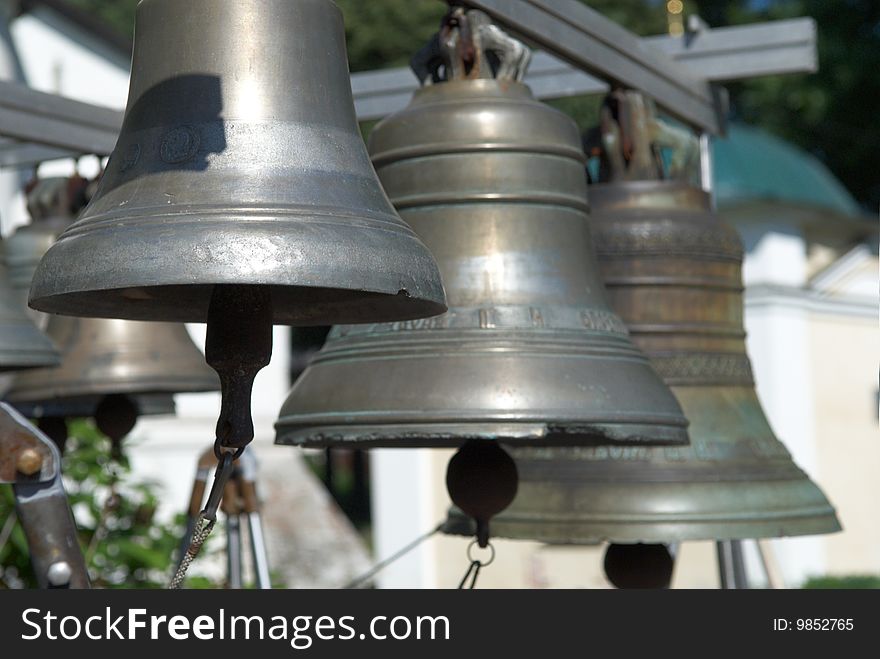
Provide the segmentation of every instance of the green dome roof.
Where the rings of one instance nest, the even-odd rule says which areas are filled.
[[[755,201],[780,203],[823,209],[847,216],[860,217],[865,214],[853,197],[823,164],[812,155],[760,129],[740,124],[731,124],[726,138],[713,138],[712,145],[715,191],[718,207],[722,209]]]

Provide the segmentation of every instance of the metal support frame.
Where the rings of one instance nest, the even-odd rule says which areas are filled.
[[[746,571],[742,547],[742,541],[738,540],[717,541],[716,547],[719,569],[721,589],[746,589],[750,587]]]
[[[6,139],[0,139],[0,168],[4,167],[27,168],[36,166],[43,162],[80,155],[67,150],[12,140]]]
[[[9,164],[13,160],[18,163],[32,161],[37,152],[32,148],[19,155],[20,149],[26,146],[48,148],[44,155],[52,153],[76,156],[85,154],[106,155],[111,153],[121,128],[123,112],[33,90],[25,86],[7,82],[0,82],[0,135],[6,138],[0,147],[0,163]],[[9,154],[17,154],[13,159]]]
[[[660,49],[694,74],[713,82],[799,72],[817,71],[816,22],[810,18],[798,18],[751,25],[702,30],[679,38],[665,35],[640,39],[642,47]],[[392,69],[355,73],[351,77],[354,100],[359,121],[375,120],[404,108],[419,85],[415,76],[407,66]],[[603,94],[609,90],[609,84],[542,50],[534,54],[525,81],[538,99],[549,99],[580,95]]]
[[[501,26],[548,52],[580,69],[622,86],[644,92],[669,113],[698,129],[716,134],[725,132],[726,98],[722,91],[705,78],[699,78],[658,49],[645,46],[635,35],[578,0],[461,0],[463,5],[486,12]]]
[[[243,589],[244,556],[245,552],[242,529],[246,524],[253,575],[256,589],[272,589],[266,546],[256,489],[257,463],[253,447],[248,447],[235,463],[235,469],[224,487],[221,507],[225,515],[226,544],[227,586],[232,589]],[[208,481],[216,461],[213,446],[200,455],[187,512],[186,529],[180,545],[178,560],[178,570],[192,539],[204,500]]]
[[[762,75],[816,71],[816,23],[809,17],[744,26],[703,30],[682,38],[663,36],[636,39],[638,52],[666,53],[677,69],[688,71],[709,81],[731,80]],[[123,118],[124,112],[39,92],[10,82],[0,82],[0,134],[8,139],[0,139],[0,167],[30,167],[47,160],[91,154],[106,156],[112,152]],[[352,74],[351,81],[358,120],[375,120],[405,107],[419,84],[408,67]],[[539,99],[546,99],[608,92],[607,83],[546,52],[537,52],[525,80]]]
[[[57,446],[6,403],[0,403],[0,482],[13,484],[16,512],[26,537],[37,582],[41,588],[89,588],[89,579],[82,551],[79,544],[75,525],[61,478],[61,456]]]

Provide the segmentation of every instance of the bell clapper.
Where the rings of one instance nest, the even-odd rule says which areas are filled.
[[[663,544],[623,544],[613,543],[608,545],[604,559],[604,570],[608,579],[617,589],[662,589],[670,587],[674,568],[674,547]]]
[[[214,452],[218,462],[208,500],[198,519],[190,541],[170,585],[171,590],[179,588],[188,569],[216,522],[218,509],[227,483],[235,468],[235,460],[240,457],[255,435],[250,402],[255,375],[270,362],[272,347],[272,308],[269,286],[231,285],[214,285],[208,310],[206,344],[206,362],[218,373],[221,384],[221,408],[216,428]]]
[[[506,508],[514,499],[518,486],[518,475],[515,462],[496,440],[471,440],[466,441],[451,459],[447,468],[446,481],[448,491],[453,503],[476,522],[476,538],[468,548],[469,567],[459,587],[464,588],[469,576],[472,580],[469,588],[473,588],[480,569],[494,560],[494,549],[490,544],[489,520]],[[489,560],[484,562],[473,558],[471,552],[475,544],[484,549],[488,548],[492,551]]]
[[[94,416],[96,427],[111,440],[111,455],[114,460],[119,460],[122,455],[122,440],[129,434],[136,424],[139,413],[138,406],[130,396],[119,394],[113,394],[104,397],[95,409]]]
[[[251,412],[251,396],[255,375],[270,362],[272,347],[272,307],[269,286],[231,285],[215,285],[208,309],[206,347],[206,362],[218,373],[221,384],[221,408],[216,429],[215,454],[220,461],[224,449],[234,449],[237,458],[255,435]]]

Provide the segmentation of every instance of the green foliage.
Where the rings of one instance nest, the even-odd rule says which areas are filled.
[[[110,441],[97,430],[91,421],[77,421],[70,424],[70,435],[63,461],[65,484],[79,531],[79,539],[87,560],[93,586],[105,588],[154,588],[166,586],[172,569],[172,560],[183,532],[182,518],[166,524],[153,517],[157,507],[156,484],[131,478],[129,465],[124,456],[117,462],[110,460]],[[0,547],[0,588],[36,587],[30,564],[27,544],[20,525],[16,522],[7,542]],[[6,526],[14,512],[11,486],[3,486],[0,498],[0,531]],[[188,587],[206,587],[212,585],[206,579],[188,579]]]
[[[128,36],[132,34],[133,30],[135,10],[139,0],[68,0],[70,5],[89,13],[105,22],[121,34]]]
[[[664,0],[580,0],[585,4],[633,32],[639,35],[645,36],[666,33],[668,26]]]
[[[827,576],[811,578],[801,587],[805,589],[880,589],[880,576],[876,575],[848,575],[844,576]]]
[[[423,46],[437,30],[447,7],[439,1],[388,0],[334,0],[344,13],[348,53],[352,72],[407,65],[413,54]]]
[[[750,80],[729,86],[735,115],[747,122],[760,126],[814,154],[824,162],[866,208],[875,212],[880,204],[880,178],[876,175],[880,162],[880,76],[880,4],[874,0],[778,0],[767,11],[748,14],[748,22],[798,16],[812,16],[818,23],[819,70],[816,74],[777,76]],[[730,5],[748,4],[742,1]]]

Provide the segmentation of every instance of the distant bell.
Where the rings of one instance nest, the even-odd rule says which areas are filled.
[[[45,317],[46,331],[61,351],[61,365],[29,371],[16,377],[6,398],[26,414],[39,418],[92,416],[105,397],[119,394],[132,398],[138,414],[168,414],[174,412],[173,394],[219,390],[219,382],[216,374],[206,364],[203,356],[190,338],[183,324],[142,322],[61,316]],[[18,229],[5,243],[7,257],[12,265],[11,278],[18,290],[18,308],[23,315],[28,286],[40,259],[66,225],[70,224],[78,206],[68,197],[71,189],[67,178],[41,180],[27,195],[32,223]]]
[[[62,363],[57,367],[33,370],[17,375],[6,398],[22,409],[46,410],[34,416],[91,416],[102,398],[114,394],[125,394],[135,397],[141,394],[154,394],[138,406],[138,414],[173,413],[173,404],[154,395],[219,390],[217,374],[206,365],[203,355],[192,342],[183,323],[152,323],[104,319],[72,318],[64,316],[52,316],[47,330],[62,352]],[[63,409],[68,412],[60,414],[48,412]]]
[[[41,332],[27,313],[10,285],[6,266],[2,254],[0,254],[0,372],[51,366],[59,363],[61,357],[52,342]]]
[[[441,313],[447,309],[436,263],[426,247],[394,211],[375,176],[356,121],[347,66],[342,13],[330,0],[145,0],[138,5],[129,97],[121,133],[98,190],[78,222],[65,231],[38,266],[29,301],[35,309],[59,314],[139,320],[205,322],[213,288],[217,284],[270,286],[274,323],[310,325],[408,319]]]
[[[408,107],[375,126],[368,145],[380,179],[396,208],[438,258],[451,309],[444,315],[417,321],[334,327],[326,343],[291,390],[277,423],[277,443],[311,445],[342,444],[382,446],[456,446],[472,438],[531,445],[680,444],[687,442],[686,420],[672,395],[631,340],[621,319],[609,308],[597,270],[586,214],[588,207],[584,159],[577,127],[569,117],[535,100],[518,75],[495,78],[484,55],[468,70],[484,74],[478,79],[446,60],[451,79],[419,89]]]
[[[499,536],[562,543],[609,541],[619,543],[667,543],[691,540],[721,540],[832,533],[840,529],[834,510],[822,492],[794,462],[783,444],[776,438],[758,401],[744,341],[741,265],[744,252],[737,232],[710,211],[708,197],[702,191],[675,181],[631,181],[591,185],[592,225],[601,268],[613,306],[628,324],[633,338],[650,356],[659,373],[672,388],[690,421],[691,446],[662,448],[624,447],[515,451],[520,477],[519,494],[510,507],[493,521],[493,532]],[[446,527],[466,534],[461,513],[453,514],[459,521]]]

